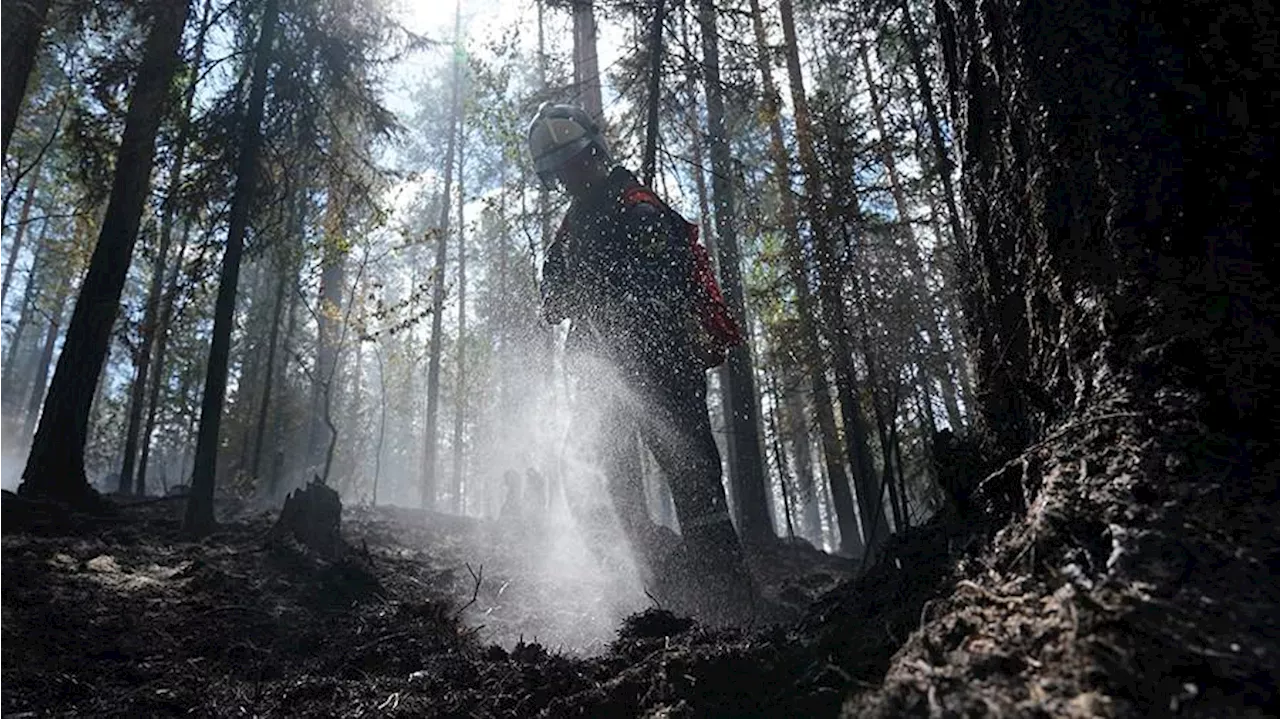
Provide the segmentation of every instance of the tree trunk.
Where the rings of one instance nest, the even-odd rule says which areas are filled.
[[[215,305],[214,323],[200,416],[190,493],[183,522],[184,531],[198,535],[206,533],[214,527],[213,500],[220,426],[225,393],[237,288],[245,234],[248,226],[250,206],[256,191],[258,177],[257,164],[262,144],[262,125],[266,96],[267,72],[274,59],[273,44],[278,18],[279,0],[268,0],[263,7],[260,34],[254,51],[252,83],[245,115],[229,217],[228,234]]]
[[[156,138],[177,63],[177,54],[187,14],[187,3],[168,0],[153,3],[155,13],[125,119],[125,127],[115,169],[112,189],[98,240],[77,299],[24,472],[21,492],[80,503],[93,496],[85,477],[84,458],[92,396],[106,357],[109,338],[136,240],[141,214],[148,194]]]
[[[924,110],[934,154],[935,169],[942,182],[944,200],[953,241],[956,245],[961,263],[968,254],[967,242],[956,201],[956,195],[952,180],[954,165],[947,150],[942,134],[940,117],[934,101],[934,93],[920,42],[907,0],[899,0],[899,7],[903,15],[904,39],[911,57],[917,85],[917,93]]]
[[[28,182],[27,189],[25,193],[7,262],[3,275],[3,283],[0,289],[0,307],[7,302],[7,294],[22,246],[26,231],[32,205],[39,181],[39,172],[35,171]],[[47,220],[43,223],[47,226]]]
[[[911,211],[898,170],[884,117],[883,108],[871,69],[866,42],[862,41],[859,47],[859,54],[870,96],[873,121],[880,137],[879,143],[881,160],[885,168],[898,218],[897,233],[902,243],[901,254],[915,282],[918,301],[912,307],[919,327],[927,337],[926,352],[926,365],[940,384],[942,397],[950,425],[955,431],[963,427],[952,373],[947,361],[947,355],[942,346],[940,324],[936,313],[938,304],[929,291],[926,272],[911,222]]]
[[[453,81],[451,95],[451,108],[445,164],[445,174],[432,295],[432,321],[429,354],[426,419],[421,477],[421,505],[423,509],[435,509],[437,488],[436,477],[438,445],[439,382],[442,338],[442,326],[444,291],[444,279],[447,257],[447,243],[450,221],[450,206],[460,105],[460,62],[456,52],[453,63]],[[455,44],[460,41],[460,1],[455,13]]]
[[[802,504],[802,533],[820,546],[822,542],[822,531],[819,509],[821,498],[815,481],[809,430],[806,422],[804,397],[800,384],[802,380],[799,376],[789,374],[784,376],[783,400],[785,411],[784,430],[791,444],[797,480],[799,499]],[[852,519],[853,509],[851,501],[848,510]],[[852,529],[853,536],[857,536],[855,523]],[[838,465],[839,470],[843,475],[843,467]]]
[[[785,521],[788,538],[794,539],[797,534],[793,517],[794,502],[788,485],[790,473],[787,468],[788,464],[779,427],[778,416],[781,404],[781,394],[778,389],[776,375],[770,371],[769,376],[769,388],[772,408],[768,416],[769,420],[769,428],[784,506]]]
[[[698,0],[704,60],[704,81],[707,99],[710,151],[713,170],[712,191],[715,208],[720,277],[724,295],[730,311],[744,329],[749,326],[745,312],[738,243],[736,234],[732,158],[724,124],[724,102],[719,71],[719,53],[714,0]],[[731,484],[734,488],[739,532],[747,543],[763,542],[773,536],[766,500],[765,473],[758,428],[758,418],[750,344],[744,342],[729,351],[726,390],[732,412],[725,420],[730,432]]]
[[[544,0],[535,0],[537,15],[537,64],[538,90],[543,93],[547,93],[547,69],[544,30]],[[540,250],[545,252],[552,240],[551,215],[549,191],[543,183],[538,182],[538,205],[540,236]]]
[[[120,490],[127,493],[131,488],[137,496],[145,495],[145,485],[141,480],[134,488],[133,481],[148,373],[151,361],[166,264],[172,238],[173,223],[185,160],[185,155],[191,132],[190,118],[194,101],[196,86],[203,60],[204,42],[209,21],[211,1],[205,1],[191,65],[194,70],[193,76],[186,89],[182,114],[178,117],[179,131],[174,147],[160,225],[158,248],[154,262],[141,331],[140,344],[136,358],[135,375],[131,389],[123,460],[120,475]]]
[[[378,506],[378,490],[385,437],[387,406],[387,393],[384,361],[381,346],[375,343],[375,350],[379,373],[379,396],[380,412],[375,453],[375,461],[371,495],[371,506]]]
[[[1131,368],[1141,377],[1188,383],[1214,398],[1211,422],[1240,435],[1274,440],[1276,345],[1275,243],[1262,233],[1275,202],[1273,141],[1280,126],[1269,89],[1280,85],[1273,54],[1280,20],[1274,5],[1256,5],[1248,22],[1236,22],[1232,5],[1208,3],[1186,8],[1100,7],[1087,3],[976,3],[958,0],[937,5],[961,157],[965,158],[963,196],[974,225],[967,307],[980,308],[982,322],[967,318],[976,336],[980,420],[993,449],[1007,457],[1104,389],[1097,380]],[[1141,44],[1128,41],[1133,27],[1143,27]]]
[[[825,359],[814,322],[818,315],[810,285],[808,268],[802,250],[798,219],[791,183],[790,159],[786,148],[780,118],[779,99],[773,79],[771,63],[759,0],[751,0],[751,9],[757,49],[757,64],[762,74],[765,111],[770,123],[770,149],[780,201],[780,217],[784,231],[784,251],[791,280],[797,295],[797,317],[804,349],[810,369],[815,411],[818,419],[828,476],[841,535],[841,551],[850,556],[860,556],[863,546],[857,527],[856,513],[839,443],[827,380]]]
[[[36,280],[43,280],[45,274],[46,254],[48,250],[45,239],[48,227],[47,221],[42,226],[22,297],[19,309],[19,316],[9,341],[3,361],[3,368],[0,372],[0,393],[3,397],[3,412],[8,416],[17,409],[18,388],[15,378],[19,375],[18,366],[22,351],[22,342],[36,310],[40,286]]]
[[[335,384],[338,374],[341,349],[337,344],[337,338],[341,332],[342,299],[345,276],[347,253],[343,246],[345,199],[341,179],[331,179],[324,217],[325,232],[320,289],[317,305],[317,322],[318,328],[316,360],[311,381],[311,419],[308,430],[307,463],[311,466],[321,465],[332,437],[324,409],[338,392]]]
[[[145,487],[150,451],[150,442],[155,425],[160,402],[160,391],[165,378],[165,363],[173,312],[179,290],[179,283],[182,272],[182,263],[188,244],[191,231],[191,221],[185,224],[174,258],[174,262],[163,298],[156,334],[156,341],[154,367],[150,374],[150,385],[147,402],[147,415],[139,442],[140,446],[140,454],[137,472],[137,483]]]
[[[50,309],[49,322],[41,352],[36,366],[23,421],[21,440],[25,442],[27,438],[31,436],[45,392],[49,369],[51,365],[57,339],[60,333],[66,302],[70,287],[69,282],[60,283]]]
[[[51,0],[5,0],[2,7],[4,20],[2,35],[3,79],[0,83],[0,99],[3,145],[0,149],[0,155],[7,157],[9,145],[26,91],[29,77],[35,66]]]
[[[289,298],[285,314],[285,328],[281,341],[281,352],[276,383],[281,384],[282,391],[287,388],[289,359],[294,356],[295,335],[297,331],[298,305],[301,294],[299,289],[301,266],[301,256],[295,258],[287,274],[289,286],[286,290]],[[282,486],[286,474],[285,449],[289,440],[283,401],[277,401],[277,409],[273,413],[271,434],[273,438],[272,462],[269,480],[269,492],[271,497],[278,498],[285,494]],[[307,200],[299,198],[296,231],[291,235],[302,240],[302,228],[305,223],[304,214],[308,208]]]
[[[650,62],[647,92],[647,112],[646,135],[642,164],[642,173],[643,183],[651,188],[654,182],[656,162],[656,152],[659,135],[659,117],[662,58],[662,39],[665,14],[665,0],[654,0],[654,14],[651,22],[649,46],[648,50]]]
[[[285,306],[285,292],[290,282],[287,263],[280,259],[282,252],[277,254],[278,262],[276,268],[279,274],[274,295],[271,323],[269,331],[268,346],[262,395],[256,419],[250,468],[251,475],[256,481],[260,476],[262,454],[270,407],[281,321]]]
[[[467,406],[466,359],[466,261],[464,169],[465,132],[463,118],[459,116],[458,127],[458,214],[458,333],[456,350],[457,354],[457,378],[455,392],[455,406],[452,449],[453,459],[452,497],[454,513],[465,513],[462,497],[465,458],[463,441]]]
[[[880,540],[887,535],[887,522],[872,519],[884,513],[876,511],[874,469],[867,445],[867,434],[861,411],[846,310],[841,290],[843,273],[840,264],[840,255],[824,221],[822,177],[814,146],[813,131],[803,81],[790,0],[779,0],[801,163],[805,173],[806,202],[818,265],[821,316],[829,336],[850,462],[853,469],[866,551],[874,551]]]
[[[586,112],[597,122],[603,122],[603,107],[596,38],[596,28],[593,0],[573,0],[573,22],[575,89],[575,97],[579,99]]]

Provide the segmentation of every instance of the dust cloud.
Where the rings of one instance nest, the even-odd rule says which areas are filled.
[[[440,494],[440,507],[463,505],[465,518],[407,511],[397,514],[402,533],[394,540],[432,553],[431,542],[457,542],[451,552],[471,569],[453,565],[453,596],[468,607],[462,616],[482,640],[511,648],[519,642],[537,642],[550,649],[576,654],[603,652],[624,617],[652,605],[631,548],[621,528],[599,463],[602,417],[609,401],[635,401],[624,392],[615,369],[595,359],[578,359],[568,369],[559,350],[551,363],[513,361],[496,366],[496,398],[478,421],[477,439],[470,447],[462,498]],[[461,524],[458,533],[443,540],[437,533],[420,534],[413,522]],[[448,449],[441,448],[442,464],[436,476],[449,477]],[[646,498],[660,510],[663,495],[660,491],[646,491]],[[478,587],[471,573],[483,565],[483,578]],[[402,501],[410,494],[402,486],[395,496]],[[392,469],[392,475],[414,476],[412,472]],[[640,507],[626,510],[663,514]],[[655,484],[650,471],[646,484]]]

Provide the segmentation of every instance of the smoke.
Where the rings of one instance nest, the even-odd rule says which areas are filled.
[[[519,533],[524,574],[511,580],[522,583],[510,601],[522,603],[518,634],[527,640],[531,635],[551,647],[591,653],[612,638],[621,619],[649,604],[630,545],[623,532],[601,466],[600,443],[617,439],[601,436],[610,401],[623,395],[616,371],[602,362],[583,359],[566,368],[561,355],[551,364],[528,363],[504,366],[499,399],[485,423],[494,430],[472,450],[478,461],[473,477],[489,489],[482,504],[488,517],[499,526]],[[509,645],[520,639],[509,631],[496,633],[491,639]],[[625,512],[645,512],[645,506],[619,508]]]
[[[0,440],[0,489],[11,491],[15,491],[21,481],[21,477],[29,450],[28,444],[15,441],[16,432],[10,431],[10,427],[6,425],[6,430]]]

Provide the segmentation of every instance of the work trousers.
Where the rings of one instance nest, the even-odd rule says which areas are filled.
[[[696,360],[656,353],[656,358],[613,363],[606,372],[591,372],[581,381],[579,402],[590,405],[597,425],[593,430],[595,456],[605,476],[607,488],[620,524],[640,563],[642,573],[652,575],[665,550],[661,530],[648,515],[637,439],[647,446],[669,484],[688,561],[709,571],[740,574],[746,571],[741,548],[731,522],[721,478],[720,455],[712,433],[707,410],[705,372]]]

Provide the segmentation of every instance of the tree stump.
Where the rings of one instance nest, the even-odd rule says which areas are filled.
[[[305,487],[295,490],[287,496],[279,518],[271,531],[271,539],[275,540],[290,535],[304,546],[326,558],[337,558],[342,548],[340,528],[342,506],[338,493],[327,486],[317,477]]]

